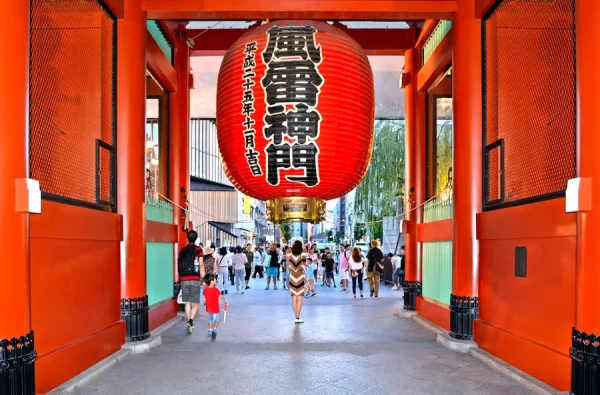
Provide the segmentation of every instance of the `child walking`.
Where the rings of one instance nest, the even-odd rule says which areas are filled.
[[[314,287],[315,276],[314,275],[314,269],[315,265],[313,262],[312,258],[307,258],[306,277],[307,281],[305,297],[317,296]]]
[[[209,317],[208,326],[209,327],[208,336],[210,336],[214,339],[217,335],[217,329],[219,325],[220,311],[220,307],[219,300],[222,300],[224,304],[224,310],[227,311],[228,305],[223,295],[216,286],[216,280],[214,274],[208,274],[203,278],[206,285],[204,289],[203,294],[205,298],[206,308]]]

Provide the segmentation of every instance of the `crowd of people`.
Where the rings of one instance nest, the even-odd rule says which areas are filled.
[[[367,280],[371,297],[379,298],[381,277],[384,271],[384,262],[386,258],[375,240],[371,242],[371,247],[366,255],[357,247],[351,248],[350,244],[340,244],[339,249],[333,252],[328,248],[319,250],[312,240],[305,244],[298,240],[289,245],[273,243],[264,246],[248,244],[244,247],[222,247],[217,250],[215,246],[204,247],[201,243],[196,245],[198,234],[192,230],[187,235],[189,245],[180,250],[178,261],[181,289],[181,301],[185,304],[186,328],[190,334],[195,327],[194,320],[197,314],[203,282],[206,309],[209,316],[209,336],[216,337],[220,315],[220,302],[222,302],[226,312],[228,306],[224,296],[228,294],[229,283],[240,295],[250,289],[250,278],[266,278],[266,289],[278,290],[278,282],[284,290],[289,290],[296,323],[303,323],[301,316],[303,299],[317,296],[315,285],[337,288],[336,275],[338,275],[340,290],[347,293],[352,289],[353,298],[363,297],[363,282]],[[398,255],[388,254],[387,258],[392,260],[394,290],[402,289],[404,276],[404,245]]]

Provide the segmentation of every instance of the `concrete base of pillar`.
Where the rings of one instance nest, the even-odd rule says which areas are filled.
[[[163,333],[174,326],[179,323],[179,320],[175,317],[159,327],[150,333],[150,337],[145,340],[136,342],[126,343],[122,346],[122,349],[129,350],[131,354],[138,354],[147,352],[157,347],[162,344],[162,333]]]
[[[469,353],[472,348],[477,348],[477,344],[475,342],[471,341],[458,340],[453,338],[448,335],[445,331],[444,333],[438,333],[437,339],[437,343],[441,344],[441,345],[450,350],[463,353]]]
[[[402,308],[398,308],[394,314],[400,317],[401,318],[409,319],[413,319],[414,315],[415,316],[419,314],[415,311],[411,311],[405,310]]]

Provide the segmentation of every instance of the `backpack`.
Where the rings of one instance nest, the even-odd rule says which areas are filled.
[[[187,246],[182,248],[179,253],[178,260],[178,272],[180,277],[198,275],[195,271],[196,248],[195,244],[190,244]]]

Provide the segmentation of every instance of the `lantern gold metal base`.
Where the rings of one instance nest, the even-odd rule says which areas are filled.
[[[326,203],[323,199],[317,198],[291,197],[286,198],[281,198],[269,199],[266,204],[267,214],[267,219],[271,222],[277,224],[281,223],[304,222],[317,224],[325,220],[326,214]]]

